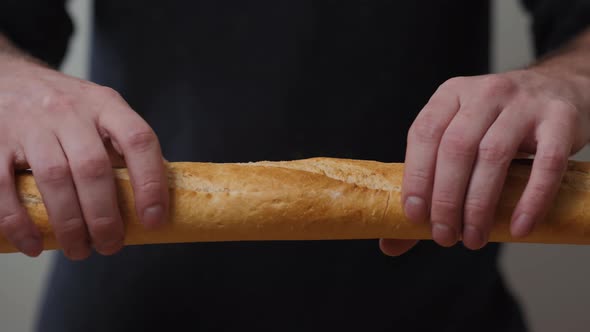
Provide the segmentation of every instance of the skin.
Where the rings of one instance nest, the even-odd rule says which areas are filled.
[[[442,84],[416,118],[409,131],[402,191],[402,205],[408,220],[417,223],[431,223],[433,240],[445,247],[453,246],[461,239],[467,248],[474,250],[484,247],[487,243],[495,212],[510,162],[520,153],[535,155],[532,171],[526,187],[512,215],[511,232],[514,237],[523,237],[529,234],[537,223],[542,221],[554,199],[570,155],[580,150],[590,140],[590,100],[586,93],[590,88],[590,31],[585,31],[560,50],[528,68],[499,74],[453,78]],[[401,255],[411,249],[418,241],[382,239],[379,245],[385,254],[393,256]]]
[[[565,169],[568,156],[583,147],[590,138],[590,101],[584,92],[590,90],[590,32],[585,32],[560,51],[526,69],[491,75],[453,78],[441,85],[418,116],[409,131],[402,200],[406,216],[413,222],[431,222],[434,241],[443,246],[453,246],[461,237],[468,248],[479,249],[486,245],[495,209],[510,161],[520,152],[535,154],[530,181],[514,212],[511,231],[515,237],[526,236],[547,212]],[[87,258],[93,248],[105,256],[122,249],[124,230],[117,204],[112,172],[113,156],[122,157],[130,171],[138,215],[146,227],[156,227],[165,221],[168,210],[168,194],[162,156],[157,138],[153,131],[114,90],[62,74],[25,55],[0,34],[0,233],[28,256],[38,256],[42,249],[41,236],[20,204],[14,183],[14,169],[32,168],[52,225],[66,256],[74,260]],[[415,245],[417,241],[382,239],[379,243],[383,253],[394,256],[403,254]]]
[[[117,202],[112,169],[114,159],[123,160],[130,171],[138,215],[146,227],[156,227],[165,221],[168,210],[167,180],[159,142],[152,129],[114,90],[65,75],[42,64],[19,51],[5,38],[0,35],[0,231],[12,244],[26,255],[37,256],[43,250],[40,234],[21,205],[15,189],[14,170],[31,168],[47,209],[52,227],[68,259],[79,260],[88,257],[93,249],[104,255],[114,254],[123,247],[124,229]]]

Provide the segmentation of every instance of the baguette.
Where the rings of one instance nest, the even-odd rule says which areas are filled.
[[[126,169],[115,169],[119,205],[126,228],[125,245],[217,241],[369,239],[384,238],[413,239],[431,239],[430,225],[409,223],[404,216],[400,199],[404,165],[400,163],[384,163],[372,161],[325,158],[312,158],[294,161],[241,163],[190,163],[186,162],[168,163],[170,195],[170,213],[168,223],[155,230],[147,230],[141,225],[135,212],[132,189]],[[511,237],[509,227],[511,214],[527,182],[531,168],[530,161],[515,161],[510,168],[497,211],[490,241],[577,244],[590,244],[590,212],[587,207],[590,202],[590,164],[571,161],[562,182],[559,193],[547,218],[527,237],[518,239]],[[32,174],[19,172],[16,185],[22,202],[34,222],[42,232],[45,250],[60,248],[50,227],[46,210]],[[15,248],[0,236],[0,252],[16,252]]]

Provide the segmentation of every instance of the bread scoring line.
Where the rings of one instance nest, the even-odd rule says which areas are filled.
[[[254,163],[236,163],[232,164],[248,167],[265,167],[297,171],[325,176],[325,177],[345,184],[357,186],[365,189],[389,192],[401,192],[401,186],[388,184],[383,182],[382,176],[376,175],[363,175],[361,181],[365,183],[360,183],[350,179],[349,175],[340,169],[345,175],[341,176],[328,171],[320,163],[309,164],[310,168],[303,168],[304,165],[285,165],[280,162],[256,162]],[[196,182],[194,176],[198,177],[198,174],[184,174],[184,172],[176,173],[171,172],[168,174],[169,188],[177,187],[176,188],[207,193],[214,193],[245,192],[243,191],[237,191],[228,187],[219,187],[214,184],[210,186],[189,186]],[[125,171],[117,171],[116,177],[123,180],[130,180],[129,174]],[[374,177],[375,182],[382,184],[381,186],[368,184],[366,180]],[[268,190],[263,191],[268,193]]]
[[[381,187],[373,186],[369,184],[363,183],[362,184],[354,181],[348,180],[347,177],[340,177],[332,173],[328,173],[321,163],[314,163],[310,166],[315,168],[309,169],[304,169],[298,166],[300,165],[292,165],[279,164],[285,162],[258,162],[254,163],[245,163],[239,165],[246,165],[252,167],[271,167],[284,169],[301,171],[310,173],[315,174],[319,174],[327,177],[334,180],[364,188],[372,190],[378,190],[390,192],[401,192],[401,186],[397,185],[393,185],[385,184]],[[364,176],[363,180],[372,177],[374,177],[381,181],[380,176]]]

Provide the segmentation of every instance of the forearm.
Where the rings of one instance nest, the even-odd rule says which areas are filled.
[[[15,60],[26,61],[33,63],[40,64],[47,67],[48,65],[41,60],[30,55],[26,52],[17,46],[4,34],[0,31],[0,63],[4,63]]]
[[[580,107],[590,115],[590,94],[587,93],[590,91],[590,28],[582,32],[570,42],[561,48],[554,51],[541,58],[536,62],[532,64],[529,68],[543,74],[567,81],[573,84],[568,84],[575,95],[571,100],[576,102],[575,106]]]
[[[22,55],[25,53],[17,47],[10,41],[8,37],[6,37],[1,31],[0,33],[0,55],[3,56],[17,56]]]

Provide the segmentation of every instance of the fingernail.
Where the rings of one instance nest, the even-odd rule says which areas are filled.
[[[438,223],[440,224],[434,224],[432,232],[433,238],[436,242],[444,246],[451,246],[456,244],[458,238],[457,233],[454,229],[447,225]]]
[[[164,214],[164,210],[162,206],[160,205],[156,205],[149,207],[144,210],[142,222],[147,225],[155,225],[159,224],[162,220]]]
[[[120,240],[110,240],[105,242],[101,245],[101,249],[105,250],[109,250],[118,249],[122,246],[122,241]]]
[[[26,254],[31,256],[35,256],[39,254],[42,250],[42,243],[40,239],[36,237],[32,236],[24,239],[20,242],[19,246],[22,252]]]
[[[471,244],[474,244],[471,249],[479,249],[485,245],[486,241],[486,240],[482,232],[472,225],[466,225],[464,231],[464,237],[463,242],[467,242]]]
[[[87,243],[83,242],[77,244],[72,247],[67,249],[66,255],[72,259],[82,259],[87,257],[90,253],[90,249]]]
[[[406,200],[404,206],[404,212],[406,216],[410,221],[417,222],[422,222],[426,221],[427,217],[427,207],[425,202],[422,198],[415,196],[409,196]]]
[[[122,247],[123,241],[121,240],[115,239],[111,239],[96,246],[97,251],[102,254],[105,255],[109,255],[119,251]]]
[[[512,232],[513,236],[518,237],[522,237],[526,236],[531,232],[534,225],[532,218],[528,215],[524,213],[523,213],[518,216],[518,217],[513,223],[512,228]]]

